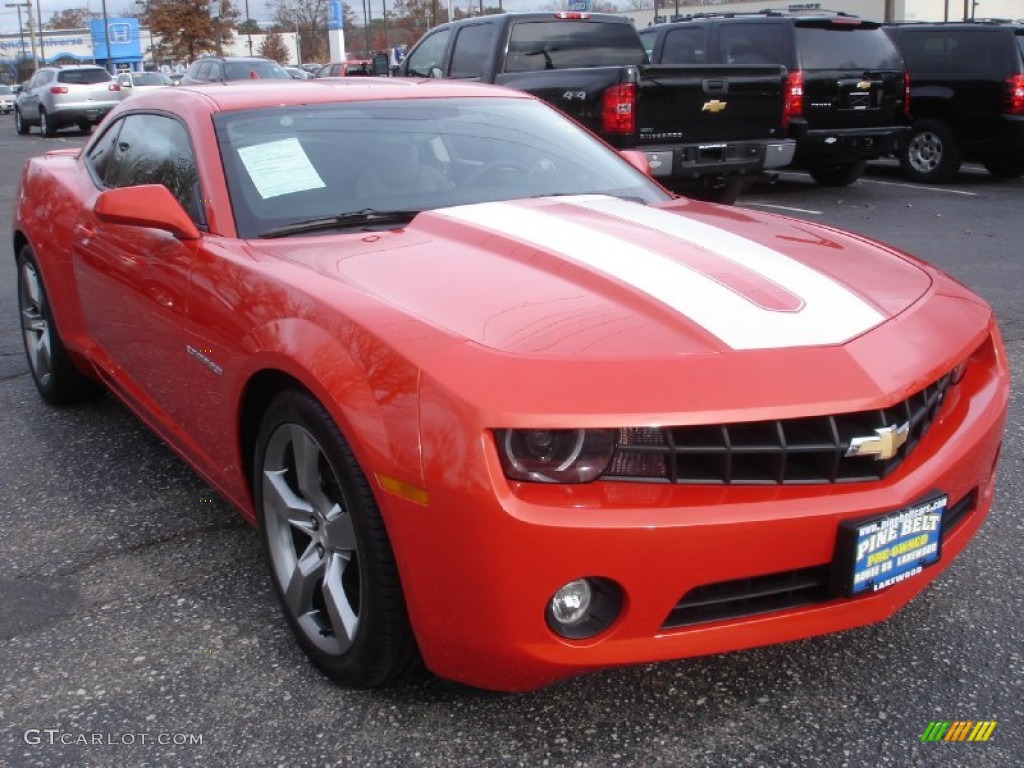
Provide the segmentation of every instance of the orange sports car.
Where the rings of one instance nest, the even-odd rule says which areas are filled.
[[[857,235],[792,219],[674,198],[644,174],[643,155],[616,152],[543,103],[523,93],[466,83],[353,79],[177,88],[133,97],[114,109],[84,149],[52,151],[27,163],[16,198],[13,231],[23,337],[34,381],[45,400],[58,404],[112,391],[259,529],[286,620],[304,652],[324,672],[347,685],[374,686],[397,680],[420,659],[437,675],[479,688],[521,692],[586,670],[728,651],[840,630],[884,619],[922,590],[967,544],[989,512],[1008,396],[1007,362],[991,309],[963,286],[922,261]]]

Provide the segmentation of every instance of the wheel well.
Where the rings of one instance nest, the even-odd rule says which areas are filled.
[[[281,391],[291,388],[307,390],[298,380],[278,370],[266,370],[256,373],[247,383],[242,399],[239,414],[238,440],[245,480],[251,495],[252,491],[252,476],[255,446],[263,413],[267,410],[271,402]]]
[[[17,259],[18,255],[24,246],[28,245],[28,241],[23,233],[19,231],[15,231],[13,235],[13,244],[15,261]]]

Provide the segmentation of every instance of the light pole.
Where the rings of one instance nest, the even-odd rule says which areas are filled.
[[[9,8],[13,7],[17,9],[19,24],[19,30],[21,54],[21,60],[23,63],[26,58],[26,51],[24,35],[24,30],[22,21],[21,10],[28,3],[5,3],[5,7]],[[20,81],[20,70],[18,76]]]
[[[102,20],[104,28],[104,35],[106,50],[106,68],[109,73],[114,74],[111,68],[112,64],[112,59],[110,47],[110,42],[108,18],[107,13],[106,0],[102,0]]]
[[[251,20],[249,8],[249,1],[245,0],[246,25],[247,31],[247,43],[249,56],[253,57],[253,47],[251,31]]]
[[[43,25],[41,11],[40,0],[36,0],[36,15],[38,22],[40,53],[40,57],[45,65],[46,62],[43,34]]]

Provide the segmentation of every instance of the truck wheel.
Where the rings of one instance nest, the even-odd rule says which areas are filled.
[[[1024,175],[1024,158],[1016,158],[990,157],[983,160],[983,165],[990,174],[999,178],[1010,179],[1017,178]]]
[[[849,186],[860,178],[864,171],[866,163],[862,161],[850,163],[840,163],[809,168],[808,171],[811,176],[819,185],[829,187],[842,187]]]
[[[735,204],[740,195],[749,188],[750,183],[740,179],[728,179],[724,181],[707,179],[702,186],[695,188],[685,188],[678,191],[693,199],[727,205]]]
[[[961,155],[949,127],[941,121],[932,119],[925,119],[914,124],[910,137],[900,148],[899,157],[902,174],[907,178],[916,181],[928,183],[938,183],[948,181],[955,177],[961,164]]]

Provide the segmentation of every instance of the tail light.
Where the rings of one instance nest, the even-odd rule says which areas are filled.
[[[590,14],[583,12],[557,12],[553,15],[558,19],[569,20],[586,20],[590,18]]]
[[[121,90],[121,88],[120,84],[116,83],[110,83],[112,84],[108,85],[108,90],[111,91],[116,92]]]
[[[903,106],[903,110],[905,115],[909,116],[911,112],[911,93],[910,88],[911,80],[909,71],[904,71],[903,88],[903,97],[904,101]]]
[[[792,119],[803,117],[803,75],[801,71],[792,71],[787,76],[785,87],[785,94],[782,118],[783,128],[788,127]]]
[[[49,90],[53,94],[65,94],[69,92],[69,89],[65,86],[51,86]]]
[[[625,83],[610,87],[603,92],[602,99],[600,125],[602,134],[631,134],[635,132],[636,122],[635,106],[636,102],[636,83]]]
[[[1024,115],[1024,75],[1020,74],[1016,74],[1007,78],[1004,98],[1003,113],[1010,115]]]

